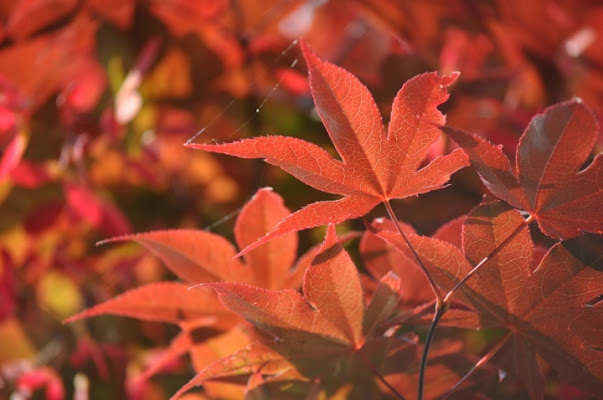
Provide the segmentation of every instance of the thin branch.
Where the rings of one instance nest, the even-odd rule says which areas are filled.
[[[455,391],[470,377],[474,374],[477,369],[489,361],[502,347],[506,343],[513,333],[509,332],[491,349],[489,350],[487,354],[482,357],[464,377],[460,380],[449,390],[443,395],[442,395],[441,399],[445,399],[449,396]]]
[[[356,352],[368,367],[379,380],[394,394],[394,396],[400,400],[406,400],[385,378],[379,371],[369,358],[363,353],[361,349],[359,349]]]
[[[447,311],[447,307],[437,306],[433,319],[428,331],[427,335],[425,339],[424,347],[421,359],[419,373],[418,393],[417,398],[419,400],[423,399],[424,384],[425,374],[430,347],[434,337],[437,326],[440,320],[443,316],[446,311]]]
[[[433,279],[417,253],[407,237],[403,231],[395,214],[388,200],[383,202],[392,221],[396,227],[397,230],[411,251],[420,267],[423,271],[427,278],[436,298],[436,306],[438,309],[441,304],[443,299],[443,295],[441,291]]]
[[[454,286],[454,288],[449,291],[444,298],[444,303],[449,303],[452,297],[468,279],[472,276],[489,260],[496,256],[501,250],[505,246],[526,226],[527,226],[534,221],[534,217],[531,215],[520,225],[498,246],[494,249],[475,266],[469,273]]]

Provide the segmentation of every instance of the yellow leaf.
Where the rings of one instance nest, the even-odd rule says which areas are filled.
[[[58,319],[64,319],[74,314],[83,308],[83,300],[82,295],[76,283],[69,276],[57,271],[51,271],[44,276],[39,283],[37,289],[37,298],[39,306],[52,314]]]

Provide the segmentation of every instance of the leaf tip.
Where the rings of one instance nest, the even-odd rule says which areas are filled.
[[[307,42],[305,39],[302,38],[298,40],[302,51],[304,54],[305,57],[306,53],[311,53],[311,51]]]
[[[312,69],[317,67],[317,65],[325,64],[325,61],[320,58],[310,47],[306,41],[302,39],[300,42],[300,45],[304,59],[308,68],[308,72],[311,73]]]
[[[104,245],[104,244],[120,242],[131,240],[136,240],[142,236],[146,234],[144,233],[136,233],[132,234],[129,234],[116,236],[101,240],[95,243],[96,246]],[[153,232],[148,232],[151,233]]]
[[[249,252],[260,246],[262,244],[266,242],[265,238],[267,237],[265,236],[253,243],[249,245],[241,250],[236,254],[233,256],[232,260],[234,260],[241,257],[245,255]]]
[[[185,147],[193,149],[203,149],[203,145],[195,143],[189,142],[188,141],[183,144],[184,148]]]
[[[77,313],[61,321],[63,325],[69,324],[87,317],[89,309],[88,310],[84,310]]]
[[[77,318],[79,314],[75,314],[77,315],[74,315],[61,321],[62,324],[65,325],[73,322],[77,320],[79,318]]]
[[[441,77],[441,81],[440,85],[442,88],[450,86],[453,83],[457,80],[460,75],[460,71],[454,71],[449,74],[451,75],[445,75]]]
[[[259,189],[255,192],[251,198],[251,200],[253,200],[255,199],[263,193],[273,193],[274,191],[272,187],[267,186]]]
[[[120,241],[124,241],[130,238],[131,235],[126,235],[124,236],[118,236],[104,239],[96,242],[95,245],[96,246],[100,246],[105,244],[118,242]]]

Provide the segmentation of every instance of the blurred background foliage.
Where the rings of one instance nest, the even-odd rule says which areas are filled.
[[[182,145],[200,130],[196,142],[233,140],[256,135],[280,134],[301,137],[333,151],[332,145],[313,108],[304,66],[295,40],[303,36],[320,56],[351,71],[371,89],[387,123],[393,97],[407,79],[425,71],[462,72],[449,101],[442,106],[451,126],[476,132],[503,146],[511,158],[518,139],[531,117],[553,103],[579,95],[601,118],[603,114],[603,3],[593,0],[379,1],[275,0],[7,0],[0,2],[0,376],[0,398],[84,399],[91,398],[165,399],[175,392],[192,374],[186,361],[170,363],[158,377],[139,379],[140,373],[177,331],[161,324],[105,317],[63,326],[62,319],[138,285],[173,278],[155,258],[135,244],[95,246],[98,240],[129,233],[170,228],[206,228],[232,239],[232,217],[259,187],[273,186],[292,211],[326,196],[260,161],[230,158],[186,149]],[[441,224],[472,209],[482,198],[483,188],[473,172],[467,169],[457,174],[446,189],[396,203],[397,216],[423,233],[432,233]],[[323,231],[301,232],[300,252],[322,239]],[[431,149],[429,158],[448,152],[453,144],[444,138]],[[362,221],[341,226],[342,231],[362,228]],[[475,336],[477,352],[484,337]]]

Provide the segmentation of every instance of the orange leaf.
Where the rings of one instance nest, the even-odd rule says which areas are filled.
[[[398,93],[394,101],[389,131],[386,135],[377,106],[367,88],[348,72],[319,58],[302,41],[302,50],[309,70],[311,91],[319,114],[342,161],[333,159],[329,153],[317,146],[296,138],[275,136],[261,137],[223,144],[187,144],[189,147],[246,158],[264,158],[267,162],[280,167],[305,183],[321,191],[346,196],[339,200],[314,203],[288,216],[270,232],[241,251],[241,255],[268,241],[290,232],[359,217],[364,215],[381,202],[420,194],[442,188],[453,173],[467,164],[466,155],[459,149],[448,155],[434,159],[429,165],[419,169],[430,147],[439,137],[439,131],[429,123],[442,124],[446,120],[436,107],[448,98],[447,88],[459,75],[440,77],[435,73],[423,74],[408,81]]]

